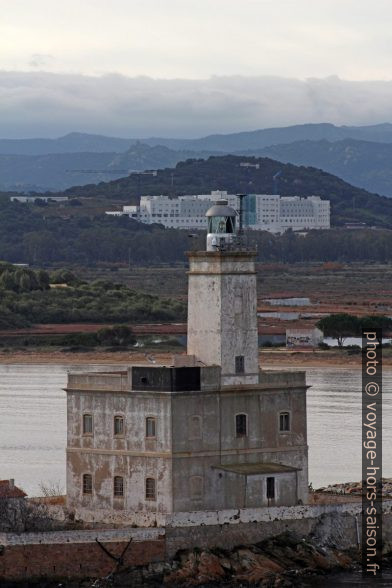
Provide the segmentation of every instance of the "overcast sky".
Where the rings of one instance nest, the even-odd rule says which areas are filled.
[[[392,79],[392,0],[217,0],[54,0],[0,0],[1,13],[0,24],[0,118],[1,136],[49,136],[73,130],[120,133],[125,136],[154,134],[193,135],[304,122],[304,103],[311,108],[307,120],[341,123],[365,123],[392,120],[388,84],[345,84],[329,76],[351,81],[386,81]],[[288,94],[275,104],[277,83],[281,91],[287,88]],[[333,92],[318,103],[320,88]],[[370,91],[374,97],[373,104],[361,104]],[[103,100],[106,106],[109,120],[102,122]],[[43,110],[47,108],[49,117],[44,125]],[[175,107],[179,107],[179,117],[173,122]],[[283,77],[280,84],[267,76]],[[295,86],[294,105],[288,104]],[[41,72],[59,74],[43,78]],[[349,96],[338,95],[349,88]],[[327,78],[318,83],[310,78]],[[123,129],[119,121],[124,110]],[[79,126],[87,114],[84,128]],[[102,94],[93,95],[93,87]],[[238,75],[245,77],[243,85]],[[347,98],[353,101],[350,109]]]

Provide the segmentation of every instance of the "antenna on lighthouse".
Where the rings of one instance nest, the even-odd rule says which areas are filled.
[[[237,235],[240,248],[242,248],[244,243],[243,244],[244,231],[243,227],[244,223],[244,199],[246,196],[246,194],[237,194],[237,196],[239,200],[239,226]]]

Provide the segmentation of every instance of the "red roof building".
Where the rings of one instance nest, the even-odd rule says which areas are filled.
[[[23,498],[28,495],[21,489],[16,486],[13,479],[8,480],[0,480],[0,499],[5,498]]]

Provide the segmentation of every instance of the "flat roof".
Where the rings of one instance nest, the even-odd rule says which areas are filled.
[[[217,465],[211,466],[215,469],[218,469],[229,472],[241,475],[274,474],[292,472],[300,470],[294,467],[278,463],[240,463],[238,464],[227,464]]]

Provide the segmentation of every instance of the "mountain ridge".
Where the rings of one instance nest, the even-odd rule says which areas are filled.
[[[392,143],[392,123],[385,122],[376,125],[358,126],[337,126],[330,123],[312,123],[280,127],[276,127],[224,134],[213,134],[197,138],[183,139],[166,137],[128,138],[113,137],[73,131],[59,138],[42,138],[14,139],[0,138],[0,154],[11,155],[43,155],[51,153],[89,152],[120,152],[125,151],[138,140],[151,146],[160,145],[175,149],[230,151],[244,149],[262,148],[269,145],[292,142],[299,140],[319,140],[323,138],[334,140],[341,140],[345,138],[354,138],[371,141]]]

